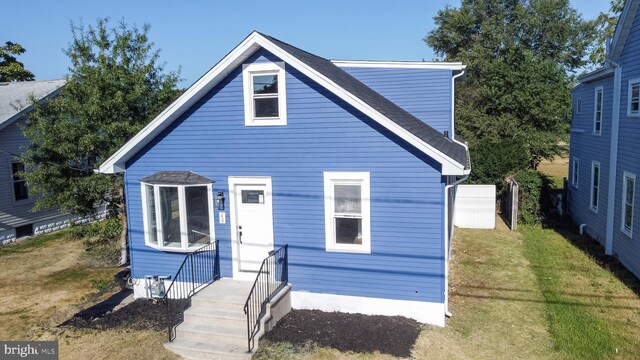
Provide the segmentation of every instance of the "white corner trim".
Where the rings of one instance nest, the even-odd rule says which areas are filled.
[[[330,62],[339,67],[368,68],[392,68],[415,69],[431,69],[454,70],[462,70],[467,67],[460,62],[430,62],[408,61],[370,61],[364,60],[360,61],[356,60],[333,60]]]
[[[470,171],[465,168],[466,164],[462,164],[423,141],[409,131],[403,128],[359,98],[342,88],[326,77],[285,51],[257,32],[253,32],[176,100],[122,147],[118,150],[100,166],[99,172],[104,173],[122,172],[127,161],[163,130],[223,79],[235,68],[241,64],[259,48],[263,48],[298,70],[331,92],[406,141],[442,165],[442,175],[464,175]]]
[[[243,79],[244,108],[245,116],[245,126],[282,126],[287,125],[286,86],[285,66],[284,62],[266,62],[262,63],[243,64],[243,69],[242,73]],[[253,75],[277,75],[278,91],[277,95],[279,116],[274,118],[256,118],[254,115]]]
[[[610,256],[613,252],[613,240],[615,208],[615,203],[617,168],[620,114],[621,92],[621,82],[622,70],[621,66],[615,64],[612,114],[611,125],[609,166],[608,171],[607,206],[605,238],[605,254]]]
[[[337,311],[347,313],[356,313],[370,315],[402,316],[416,320],[422,323],[445,327],[445,308],[443,303],[439,303],[364,297],[307,292],[303,291],[291,291],[291,307],[297,309],[319,310],[327,312],[333,312]]]

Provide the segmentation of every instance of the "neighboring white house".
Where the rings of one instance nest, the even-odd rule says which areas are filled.
[[[28,145],[29,141],[23,134],[22,127],[26,121],[25,115],[31,110],[30,101],[31,95],[41,103],[57,95],[66,80],[50,80],[48,81],[33,81],[0,83],[0,245],[12,242],[19,238],[35,234],[56,230],[68,225],[70,221],[79,221],[86,220],[81,217],[67,214],[62,214],[54,210],[32,212],[34,197],[30,192],[25,180],[17,174],[25,168],[19,160],[19,155],[23,153]]]

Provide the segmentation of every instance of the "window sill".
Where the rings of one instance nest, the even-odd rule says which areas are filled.
[[[597,214],[598,212],[598,208],[590,207],[590,210],[595,213]]]
[[[245,126],[250,127],[248,126],[253,126],[257,127],[262,126],[284,126],[288,125],[286,119],[274,118],[258,118],[260,119],[255,119],[249,120],[245,122]]]
[[[360,249],[354,248],[326,248],[326,252],[342,253],[346,253],[367,254],[371,254],[371,250],[369,249],[364,248]]]
[[[632,239],[632,231],[627,230],[626,228],[622,227],[620,230],[621,232],[629,238]]]
[[[636,118],[640,118],[640,113],[629,113],[628,111],[627,116],[627,117]]]
[[[198,246],[193,246],[186,249],[176,247],[164,246],[155,245],[150,243],[145,243],[145,245],[154,249],[159,250],[165,252],[188,253],[189,253],[193,252],[205,246],[210,245],[208,244],[198,244]]]

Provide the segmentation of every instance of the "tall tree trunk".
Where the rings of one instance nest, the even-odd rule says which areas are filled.
[[[120,187],[119,192],[119,202],[118,207],[120,211],[118,215],[121,221],[121,231],[119,241],[120,251],[120,255],[119,266],[125,266],[128,262],[128,258],[127,235],[127,219],[126,206],[124,198],[124,189]]]

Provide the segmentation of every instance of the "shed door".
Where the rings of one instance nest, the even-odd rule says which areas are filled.
[[[263,260],[274,247],[273,240],[273,230],[272,211],[271,192],[266,183],[258,183],[254,184],[235,184],[234,195],[235,215],[237,256],[238,270],[241,272],[254,272],[258,271]]]

